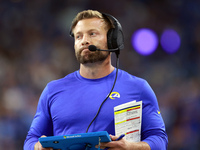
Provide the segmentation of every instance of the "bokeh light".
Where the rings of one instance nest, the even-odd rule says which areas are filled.
[[[164,50],[168,53],[171,54],[175,53],[179,48],[180,47],[181,41],[180,37],[176,31],[172,29],[168,29],[164,30],[164,31],[161,36],[160,42],[163,49]]]
[[[143,28],[138,30],[132,35],[132,39],[131,40],[133,48],[140,54],[145,55],[149,55],[153,53],[156,49],[158,45],[158,38],[156,34],[153,30],[147,28]]]

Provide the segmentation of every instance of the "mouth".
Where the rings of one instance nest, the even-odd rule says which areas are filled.
[[[85,51],[89,51],[89,49],[88,48],[84,48],[80,51],[84,52]]]
[[[88,47],[84,47],[80,49],[80,53],[84,53],[82,52],[87,53],[91,52]]]

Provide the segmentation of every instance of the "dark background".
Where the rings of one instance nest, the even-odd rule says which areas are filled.
[[[125,49],[121,51],[120,60],[120,68],[132,74],[146,79],[151,85],[157,96],[162,115],[164,119],[169,139],[169,150],[196,150],[200,149],[200,115],[199,111],[200,107],[200,25],[200,1],[196,0],[98,0],[0,0],[0,150],[21,150],[28,130],[36,110],[38,99],[43,89],[48,82],[55,79],[61,78],[80,68],[74,55],[73,43],[73,39],[69,37],[69,30],[72,19],[78,12],[87,9],[94,9],[111,14],[119,20],[123,27],[125,39]],[[141,28],[149,28],[155,31],[159,38],[165,29],[174,29],[181,36],[181,45],[178,51],[174,54],[167,54],[162,48],[160,44],[154,53],[148,56],[143,56],[138,54],[131,45],[131,37],[134,31]]]

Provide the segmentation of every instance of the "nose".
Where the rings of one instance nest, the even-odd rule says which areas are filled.
[[[82,45],[89,45],[90,44],[90,40],[88,35],[84,35],[82,39]]]

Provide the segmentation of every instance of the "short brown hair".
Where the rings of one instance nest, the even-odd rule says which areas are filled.
[[[113,28],[113,25],[111,21],[101,13],[99,11],[93,10],[85,10],[83,11],[78,13],[74,19],[73,19],[70,31],[70,35],[73,36],[74,36],[73,34],[73,30],[79,21],[84,19],[95,18],[99,18],[103,20],[104,20],[104,21],[106,25],[106,29],[109,30],[111,28]]]

